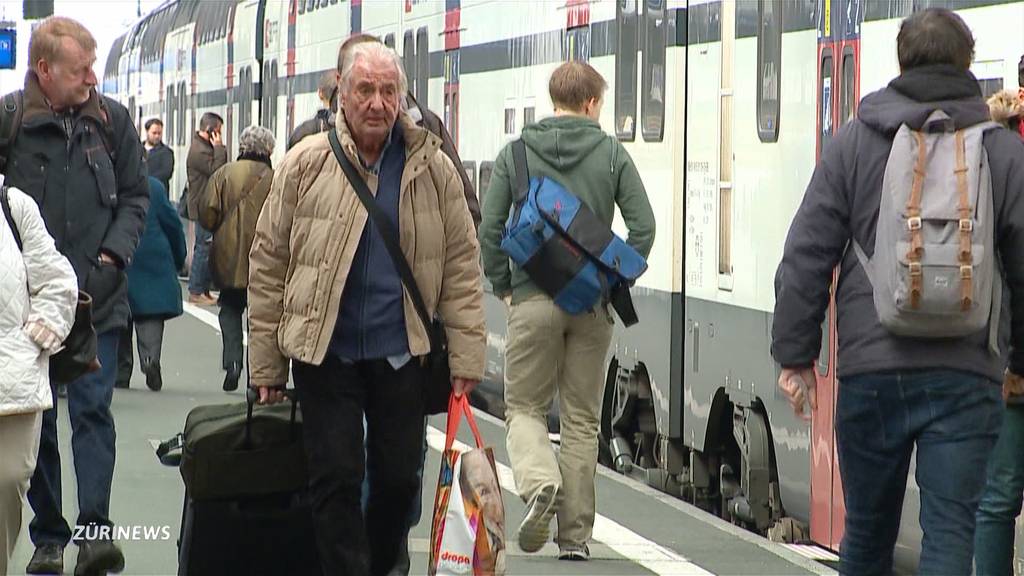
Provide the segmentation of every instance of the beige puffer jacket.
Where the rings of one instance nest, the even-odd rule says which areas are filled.
[[[335,326],[346,281],[368,215],[334,157],[326,133],[306,137],[288,153],[275,174],[270,194],[259,218],[249,264],[249,356],[252,386],[281,386],[287,381],[289,358],[316,365],[324,361]],[[406,159],[400,192],[399,215],[400,243],[430,313],[437,309],[446,324],[452,376],[478,380],[483,376],[485,360],[485,324],[483,311],[479,246],[456,167],[440,150],[441,140],[413,123],[404,112],[398,117],[404,132]],[[406,291],[404,306],[410,354],[423,356],[431,349],[427,334]],[[378,178],[363,170],[346,123],[341,120],[335,128],[346,154],[361,171],[371,191],[376,192]]]
[[[48,327],[62,341],[70,331],[73,321],[79,286],[70,262],[56,250],[54,241],[47,231],[37,206],[31,198],[14,187],[8,190],[12,217],[24,245],[20,252],[13,234],[5,219],[0,215],[0,416],[38,412],[52,407],[52,397],[49,384],[49,356],[22,329],[27,322],[37,321]]]

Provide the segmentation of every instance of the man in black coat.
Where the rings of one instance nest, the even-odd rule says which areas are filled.
[[[165,190],[170,191],[170,180],[173,174],[175,161],[173,150],[162,142],[162,137],[164,126],[162,121],[158,118],[152,118],[145,123],[146,136],[145,147],[148,170],[148,174],[158,179],[164,186]]]
[[[317,111],[313,118],[308,119],[295,128],[289,138],[287,146],[289,150],[296,144],[307,136],[326,131],[334,125],[333,109],[335,109],[334,101],[337,89],[336,74],[333,70],[328,70],[322,74],[319,81],[317,94],[324,108]]]
[[[6,184],[20,188],[38,203],[47,228],[61,253],[69,259],[78,277],[79,287],[93,296],[93,322],[98,338],[98,357],[103,369],[69,384],[67,404],[71,417],[79,513],[76,525],[83,527],[76,573],[121,572],[125,557],[111,539],[109,505],[115,458],[115,430],[110,405],[115,376],[119,329],[126,325],[129,313],[124,268],[131,262],[142,230],[150,200],[142,144],[127,110],[117,102],[96,93],[95,39],[81,24],[65,17],[50,17],[33,30],[29,48],[31,68],[26,77],[21,104],[21,122],[13,144],[5,152],[7,159],[4,169]],[[58,574],[63,569],[63,550],[74,534],[62,514],[61,466],[57,437],[57,412],[55,408],[44,413],[37,466],[28,495],[35,516],[30,525],[30,536],[37,549],[26,571],[31,574]]]

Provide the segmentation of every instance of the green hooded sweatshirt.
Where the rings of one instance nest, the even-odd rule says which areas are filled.
[[[628,153],[615,138],[605,133],[597,122],[582,116],[560,116],[548,118],[524,127],[521,138],[526,145],[528,169],[531,177],[541,176],[555,180],[582,200],[603,223],[612,226],[615,204],[619,207],[629,232],[626,242],[646,258],[653,244],[655,232],[655,220],[642,180]],[[483,199],[483,216],[479,232],[484,271],[496,296],[503,297],[511,293],[513,304],[543,292],[510,259],[500,248],[504,228],[513,204],[512,196],[515,183],[515,172],[511,145],[506,145],[497,157],[489,186]]]

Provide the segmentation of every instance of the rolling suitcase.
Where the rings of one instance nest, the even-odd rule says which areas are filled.
[[[179,467],[186,488],[178,546],[179,556],[178,576],[235,575],[276,576],[280,575],[321,576],[321,571],[313,531],[311,509],[307,494],[301,418],[293,392],[288,392],[291,401],[273,406],[257,406],[251,393],[244,404],[200,406],[188,413],[183,433],[162,444],[156,452],[162,463]]]

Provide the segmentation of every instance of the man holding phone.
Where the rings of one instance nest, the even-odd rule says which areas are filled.
[[[187,173],[188,183],[187,200],[188,218],[194,222],[195,236],[194,249],[188,283],[189,303],[210,306],[215,305],[217,301],[210,293],[211,280],[208,267],[209,250],[212,240],[212,233],[202,227],[198,220],[199,208],[208,180],[216,170],[227,163],[227,151],[222,141],[223,119],[215,113],[207,112],[201,117],[199,129],[194,135],[187,159]]]

